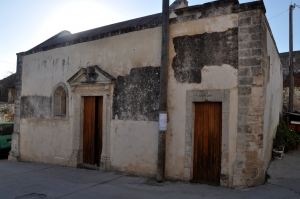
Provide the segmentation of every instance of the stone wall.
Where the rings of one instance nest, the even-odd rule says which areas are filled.
[[[13,122],[14,120],[14,104],[10,103],[4,103],[0,102],[0,122]]]
[[[11,161],[15,161],[19,160],[20,150],[20,110],[21,98],[22,80],[23,56],[19,55],[17,55],[17,69],[16,73],[15,90],[15,102],[14,121],[14,131],[12,135],[11,151],[10,151],[8,160],[9,159]]]
[[[266,31],[261,22],[263,12],[260,10],[253,10],[239,13],[239,80],[238,93],[239,97],[238,108],[238,124],[237,147],[237,155],[234,167],[234,173],[233,186],[237,187],[242,186],[252,186],[263,183],[265,174],[263,169],[265,162],[261,159],[261,154],[263,146],[263,119],[262,121],[263,111],[264,88],[263,63],[262,54],[265,50],[266,42]]]
[[[116,83],[114,90],[113,107],[113,118],[121,120],[146,121],[158,121],[159,97],[159,93],[160,71],[160,67],[142,67],[138,68],[131,69],[130,74],[125,76],[118,76]]]
[[[220,66],[223,64],[227,64],[237,68],[238,57],[237,54],[237,38],[238,32],[237,28],[231,28],[226,31],[222,32],[206,33],[202,34],[198,34],[191,36],[184,36],[173,38],[174,47],[175,49],[176,55],[173,59],[172,68],[174,69],[175,77],[178,82],[185,83],[201,83],[201,71],[204,66],[209,66],[216,65]]]
[[[270,28],[266,18],[262,10],[253,10],[239,13],[239,85],[238,87],[239,91],[238,116],[237,155],[234,167],[234,174],[233,187],[246,187],[258,185],[263,183],[265,179],[265,173],[271,158],[272,140],[275,134],[281,110],[282,98],[282,80],[281,67],[278,50]]]

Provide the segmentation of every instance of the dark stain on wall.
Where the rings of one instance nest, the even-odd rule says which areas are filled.
[[[114,91],[113,102],[113,115],[114,119],[124,120],[145,121],[158,121],[159,100],[160,82],[160,67],[143,67],[141,68],[135,68],[131,69],[130,74],[125,76],[118,76],[115,87]]]
[[[220,66],[224,64],[227,64],[237,68],[238,64],[238,28],[233,28],[223,32],[219,32],[199,34],[188,36],[175,37],[173,40],[176,55],[173,59],[172,67],[174,70],[176,80],[182,83],[201,83],[201,70],[205,65],[208,66],[215,65]]]
[[[21,119],[45,119],[50,118],[51,101],[49,97],[37,96],[23,96],[25,97],[21,97]]]

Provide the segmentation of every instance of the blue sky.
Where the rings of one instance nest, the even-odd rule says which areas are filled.
[[[162,0],[152,0],[148,1],[142,0],[110,0],[108,1],[102,0],[7,0],[1,0],[0,5],[1,10],[0,15],[1,36],[0,39],[0,80],[14,72],[16,67],[16,53],[26,51],[54,35],[63,30],[67,30],[74,33],[114,23],[144,16],[161,12],[161,4]],[[289,14],[288,9],[291,2],[300,5],[300,0],[264,0],[267,11],[266,15],[268,19],[280,53],[285,52],[289,50],[288,41],[289,36],[288,31],[288,20]],[[294,8],[294,50],[300,50],[300,8]],[[189,5],[203,4],[211,0],[189,0]],[[250,0],[239,0],[240,3],[251,2]],[[279,17],[271,18],[279,14]]]

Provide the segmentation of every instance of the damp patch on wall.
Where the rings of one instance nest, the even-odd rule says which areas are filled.
[[[143,121],[158,121],[159,100],[160,84],[160,67],[151,67],[147,67],[135,68],[131,69],[130,74],[125,76],[118,76],[116,82],[114,90],[113,103],[113,115],[114,119],[124,120]]]
[[[205,66],[220,66],[224,64],[227,64],[237,69],[238,63],[238,28],[233,28],[226,31],[210,33],[198,34],[190,36],[182,36],[173,38],[174,49],[177,55],[173,59],[172,68],[173,68],[175,77],[178,82],[185,83],[201,83],[201,69]]]
[[[50,98],[49,97],[39,96],[24,96],[22,97],[21,98],[21,119],[45,119],[50,118],[51,102]]]

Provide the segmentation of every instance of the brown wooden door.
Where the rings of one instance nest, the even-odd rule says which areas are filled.
[[[221,162],[221,145],[222,113],[222,103],[216,102],[203,102],[199,103],[195,103],[195,108],[194,131],[194,146],[193,169],[193,180],[203,182],[213,183],[219,185],[220,180]]]
[[[102,148],[102,123],[103,97],[84,97],[84,111],[83,144],[83,163],[100,166],[100,159]]]

